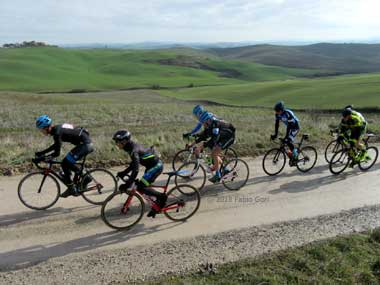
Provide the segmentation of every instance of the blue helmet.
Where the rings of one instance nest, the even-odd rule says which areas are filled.
[[[207,120],[212,119],[215,117],[214,114],[211,113],[206,111],[202,113],[201,114],[199,118],[199,120],[202,124],[206,122]]]
[[[42,129],[47,127],[51,125],[52,123],[52,119],[47,115],[42,115],[38,117],[36,121],[36,126],[38,129]]]
[[[282,101],[280,101],[276,103],[274,107],[274,110],[277,111],[283,111],[285,108],[284,102]]]
[[[201,114],[205,111],[203,107],[204,106],[198,105],[196,105],[193,109],[193,115],[194,115],[199,118]]]

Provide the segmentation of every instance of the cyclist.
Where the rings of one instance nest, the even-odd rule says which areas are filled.
[[[35,153],[37,161],[42,161],[54,157],[58,157],[60,154],[62,142],[68,142],[76,146],[64,157],[61,165],[63,173],[63,179],[68,188],[66,191],[61,194],[61,197],[65,198],[71,195],[75,196],[79,194],[75,186],[80,178],[80,170],[78,166],[76,166],[76,162],[94,150],[93,145],[88,132],[85,128],[77,128],[70,124],[66,123],[58,125],[52,125],[52,119],[47,115],[42,115],[37,118],[36,123],[36,127],[45,135],[53,136],[54,142],[50,147],[42,151]],[[91,182],[91,178],[86,178],[88,179],[82,183],[87,184]],[[70,178],[73,171],[75,173],[74,180]]]
[[[347,138],[350,145],[360,151],[358,155],[352,162],[350,166],[352,167],[356,162],[360,161],[365,158],[369,158],[365,149],[365,145],[361,142],[367,130],[367,124],[366,120],[362,114],[358,112],[353,110],[351,105],[344,107],[342,114],[342,120],[340,124],[340,133],[338,139],[339,142],[343,142],[344,139]]]
[[[201,123],[200,118],[202,114],[202,113],[207,112],[204,108],[204,107],[200,105],[196,105],[193,109],[192,114],[193,112],[193,116],[194,115],[198,122],[196,126],[192,129],[192,131],[183,134],[183,137],[186,138],[190,137],[190,136],[194,135],[200,131],[202,127],[202,121]]]
[[[121,191],[126,191],[134,182],[138,174],[140,164],[145,167],[145,172],[142,178],[137,183],[137,189],[144,194],[155,197],[156,199],[155,203],[162,209],[165,205],[167,198],[166,194],[157,191],[149,187],[163,171],[163,164],[154,150],[153,147],[145,148],[131,139],[131,133],[127,130],[119,130],[113,135],[113,139],[117,145],[119,149],[122,149],[128,153],[132,160],[129,166],[123,171],[117,173],[117,177],[123,178],[131,172],[128,180],[118,188]],[[147,217],[155,218],[157,212],[152,208]]]
[[[200,121],[204,127],[204,131],[197,137],[195,142],[190,146],[204,142],[198,146],[195,152],[197,156],[205,147],[209,147],[212,151],[212,156],[213,164],[210,170],[215,171],[215,175],[209,179],[210,182],[215,183],[219,182],[222,176],[220,168],[222,161],[220,157],[221,151],[226,149],[234,143],[235,139],[235,127],[230,123],[223,120],[217,118],[211,113],[207,112],[203,112],[200,117]]]
[[[275,104],[274,108],[275,114],[275,134],[271,135],[271,141],[277,138],[278,134],[279,124],[281,120],[287,127],[286,134],[283,140],[289,148],[291,152],[291,156],[292,160],[296,159],[298,155],[297,150],[294,146],[293,142],[300,129],[299,119],[295,115],[290,109],[286,109],[283,101],[280,101]]]

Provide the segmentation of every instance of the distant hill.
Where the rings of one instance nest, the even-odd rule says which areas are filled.
[[[312,45],[298,46],[259,45],[231,48],[218,48],[208,49],[208,51],[225,59],[234,60],[238,60],[246,62],[255,62],[270,65],[296,68],[315,69],[339,73],[359,73],[380,72],[380,44],[337,44],[321,43]]]
[[[14,49],[0,48],[0,90],[55,92],[67,91],[78,92],[93,90],[105,90],[147,88],[156,89],[178,87],[195,87],[209,85],[223,85],[241,83],[252,81],[284,80],[302,76],[308,76],[316,71],[269,66],[255,63],[245,63],[224,60],[201,50],[182,48],[163,50],[133,50],[111,49],[74,49],[52,48],[20,48]]]

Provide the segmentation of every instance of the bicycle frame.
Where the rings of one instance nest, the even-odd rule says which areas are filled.
[[[43,185],[47,176],[50,174],[57,178],[62,183],[66,186],[66,182],[65,182],[63,177],[53,169],[52,170],[53,165],[61,165],[63,161],[51,160],[50,160],[45,162],[48,164],[48,167],[42,167],[38,164],[40,163],[33,162],[36,166],[36,167],[44,172],[44,176],[41,182],[40,186],[38,190],[38,193],[40,193]],[[86,156],[85,156],[82,161],[75,163],[75,164],[80,166],[80,177],[82,177],[85,169]],[[98,189],[99,194],[100,193],[100,189]]]
[[[178,203],[174,203],[167,205],[163,208],[161,208],[156,204],[154,200],[144,193],[136,188],[136,184],[137,180],[136,179],[132,186],[132,190],[128,190],[127,195],[128,193],[128,197],[122,209],[121,210],[122,214],[127,212],[132,200],[133,196],[137,193],[144,198],[147,203],[155,210],[158,212],[162,211],[166,211],[179,208],[185,206],[183,205],[178,205]],[[148,187],[155,188],[159,188],[163,189],[163,193],[166,194],[169,186],[170,181],[173,175],[167,174],[169,173],[163,173],[169,175],[167,181],[165,185],[155,185],[153,184]],[[122,181],[126,182],[126,180],[122,178]],[[173,206],[176,205],[178,206]]]

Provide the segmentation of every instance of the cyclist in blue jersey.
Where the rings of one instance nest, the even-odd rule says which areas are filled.
[[[206,113],[211,114],[213,114],[206,111],[203,106],[199,105],[196,105],[193,109],[192,114],[193,112],[193,114],[197,120],[198,121],[196,126],[189,132],[183,134],[183,138],[187,138],[198,133],[201,129],[203,124],[201,121],[201,115]]]
[[[298,155],[297,150],[293,144],[294,140],[300,129],[299,119],[295,115],[290,109],[285,108],[284,102],[280,101],[281,102],[276,103],[274,107],[275,113],[275,134],[271,135],[271,140],[277,139],[280,120],[285,124],[287,128],[286,130],[286,134],[283,140],[288,146],[292,152],[292,159],[296,159]]]
[[[191,146],[199,144],[194,154],[198,155],[206,147],[210,148],[212,151],[213,166],[209,169],[212,171],[215,171],[215,175],[209,179],[210,182],[215,183],[219,182],[221,180],[222,174],[220,170],[220,166],[222,162],[220,155],[222,151],[228,148],[234,143],[235,139],[235,127],[230,123],[220,119],[218,119],[211,113],[207,112],[203,112],[200,117],[200,121],[204,127],[204,131],[198,135],[195,142],[190,145]]]

